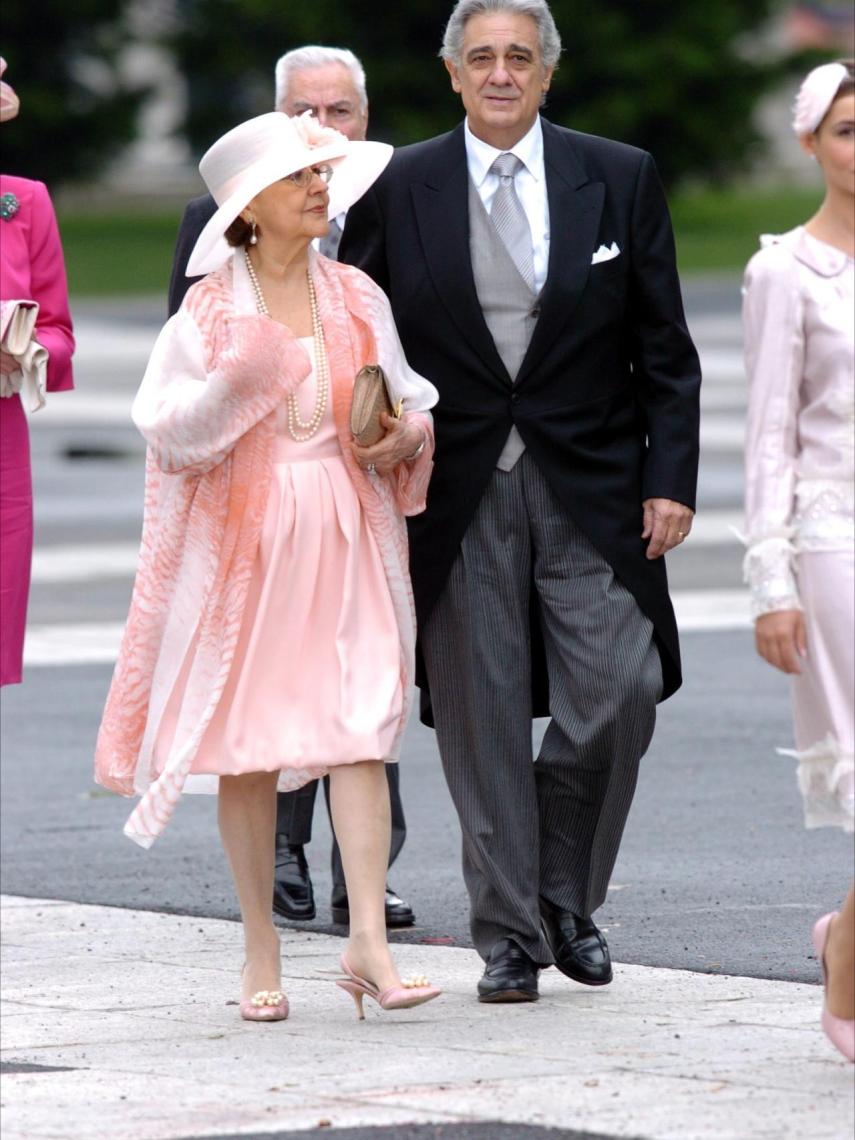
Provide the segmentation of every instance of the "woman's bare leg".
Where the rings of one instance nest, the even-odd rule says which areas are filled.
[[[330,803],[334,827],[340,848],[347,890],[350,921],[347,955],[349,964],[356,974],[372,982],[382,990],[401,983],[388,946],[385,922],[385,885],[391,837],[390,807],[388,785],[383,762],[366,761],[332,768],[330,772]]]
[[[273,892],[277,772],[220,777],[218,810],[221,839],[231,867],[243,921],[246,962],[242,980],[242,1001],[260,990],[277,990],[281,982],[280,941],[272,917],[271,908]]]
[[[855,884],[850,889],[843,906],[831,925],[827,939],[825,951],[825,962],[828,980],[827,987],[827,1009],[835,1016],[848,1020],[855,1020]]]

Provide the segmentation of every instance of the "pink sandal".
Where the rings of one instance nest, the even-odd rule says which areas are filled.
[[[289,1012],[289,1004],[286,995],[280,990],[264,990],[255,992],[250,998],[240,1002],[240,1015],[245,1021],[264,1022],[281,1021],[287,1019]]]
[[[855,1020],[845,1019],[834,1015],[828,1010],[826,993],[821,1020],[821,1025],[828,1039],[848,1061],[855,1062]],[[822,969],[824,986],[827,990],[828,977],[825,962],[825,950],[832,921],[838,916],[838,912],[832,912],[819,919],[813,928],[812,937],[813,945]]]
[[[442,990],[429,984],[428,979],[423,976],[415,976],[404,981],[400,985],[387,988],[381,992],[376,985],[356,975],[351,969],[343,953],[339,962],[343,971],[347,975],[346,979],[337,980],[336,984],[351,995],[356,1003],[359,1020],[364,1020],[363,1000],[365,996],[372,998],[384,1010],[406,1009],[425,1003],[439,996]]]

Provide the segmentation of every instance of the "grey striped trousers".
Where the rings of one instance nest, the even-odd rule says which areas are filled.
[[[496,471],[467,531],[445,588],[421,634],[442,763],[463,832],[463,872],[470,898],[472,941],[483,958],[499,938],[510,936],[539,964],[553,961],[540,927],[540,899],[587,917],[603,902],[635,788],[639,762],[651,739],[663,679],[651,622],[558,501],[527,451],[510,472]],[[537,590],[548,665],[551,719],[535,762],[532,751],[530,589]]]

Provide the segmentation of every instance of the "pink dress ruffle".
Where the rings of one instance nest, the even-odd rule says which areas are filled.
[[[290,789],[326,773],[331,767],[371,759],[392,760],[403,707],[398,626],[380,554],[345,465],[329,401],[320,429],[310,441],[297,442],[287,433],[285,404],[278,408],[273,477],[260,542],[234,660],[224,691],[195,757],[185,791],[216,791],[218,775],[280,770],[279,788]],[[160,771],[168,758],[186,682],[186,668],[181,674],[166,708],[155,749],[155,768]],[[297,390],[303,420],[310,418],[316,395],[315,369]],[[312,338],[301,338],[301,343],[312,358]]]

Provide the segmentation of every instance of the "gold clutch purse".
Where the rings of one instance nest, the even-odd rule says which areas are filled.
[[[400,419],[403,409],[403,401],[393,402],[389,392],[388,383],[385,373],[379,364],[371,364],[360,369],[354,380],[350,421],[351,432],[358,443],[362,446],[372,446],[381,440],[386,432],[380,421],[380,415],[384,412],[391,417]]]

